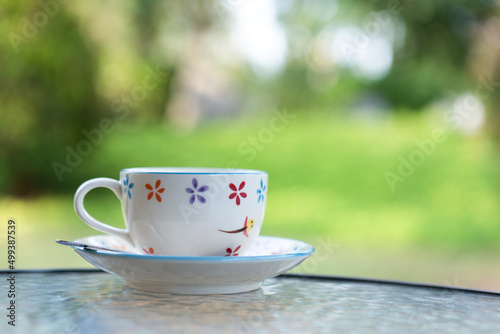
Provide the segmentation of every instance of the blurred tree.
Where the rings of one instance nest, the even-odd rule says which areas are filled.
[[[475,44],[480,40],[484,41],[480,27],[497,14],[496,4],[489,0],[478,1],[468,0],[457,2],[453,0],[437,1],[428,0],[418,1],[382,0],[360,3],[340,1],[333,5],[331,1],[297,0],[282,11],[280,17],[288,34],[289,42],[292,51],[283,76],[273,82],[273,93],[277,93],[282,104],[293,105],[305,107],[315,103],[320,106],[328,107],[357,98],[360,91],[367,90],[384,96],[392,107],[419,110],[427,104],[451,91],[461,92],[474,89],[477,84],[477,73],[471,72],[470,64]],[[344,65],[367,51],[372,43],[380,36],[392,38],[392,63],[387,74],[375,79],[365,79],[357,77],[350,67]],[[332,58],[332,49],[339,48],[340,41],[333,37],[342,28],[347,26],[356,30],[340,48],[344,52],[342,61]],[[380,56],[367,54],[367,58]]]
[[[387,100],[392,107],[418,110],[450,91],[462,92],[474,90],[479,80],[489,93],[481,95],[500,105],[500,93],[496,90],[500,55],[500,20],[495,19],[498,10],[493,0],[433,1],[374,1],[362,4],[345,1],[312,0],[276,1],[278,17],[287,35],[287,62],[281,70],[267,78],[253,72],[244,54],[237,54],[234,42],[237,12],[245,9],[245,2],[218,1],[210,2],[169,2],[149,0],[109,1],[90,0],[75,2],[29,0],[23,2],[7,1],[0,11],[0,193],[29,194],[44,190],[74,189],[79,181],[66,174],[63,183],[54,170],[54,161],[67,166],[68,149],[75,151],[82,140],[88,140],[83,132],[97,128],[103,118],[121,119],[115,110],[128,106],[127,121],[156,123],[165,116],[170,122],[178,124],[188,121],[196,125],[199,119],[229,114],[249,108],[257,109],[271,105],[302,109],[352,110],[338,106],[352,105],[365,90]],[[357,57],[356,53],[335,58],[332,50],[340,45],[335,37],[341,27],[358,30],[348,43],[378,61],[385,56],[367,53],[365,48],[382,36],[391,42],[388,71],[377,78],[362,78],[347,63]],[[167,73],[152,89],[144,90],[144,81],[153,69]]]
[[[56,189],[64,186],[54,171],[52,163],[57,160],[64,164],[68,146],[74,149],[77,142],[83,138],[82,130],[91,129],[99,119],[99,107],[94,87],[95,57],[82,37],[75,21],[65,10],[64,5],[56,1],[48,2],[51,6],[42,5],[42,2],[32,1],[7,1],[0,12],[0,183],[2,192],[6,191],[16,195],[29,195],[37,193],[48,188]]]
[[[468,65],[472,52],[473,43],[478,37],[478,28],[485,22],[487,18],[495,14],[493,2],[468,0],[458,2],[453,0],[439,1],[426,0],[417,2],[407,1],[400,1],[391,15],[399,15],[404,21],[406,34],[403,48],[395,53],[395,60],[389,75],[373,87],[389,97],[394,106],[406,107],[418,110],[433,100],[442,97],[448,91],[462,91],[473,88],[476,83]],[[388,10],[389,2],[381,0],[371,3],[379,10]]]

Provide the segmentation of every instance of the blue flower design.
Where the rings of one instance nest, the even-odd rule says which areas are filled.
[[[193,188],[186,188],[186,192],[190,194],[192,194],[189,200],[189,204],[193,204],[197,198],[201,203],[206,203],[206,198],[200,194],[198,193],[202,193],[208,190],[210,188],[206,185],[202,186],[198,189],[198,182],[196,178],[193,178],[192,181]]]
[[[134,183],[129,183],[129,175],[127,174],[125,178],[123,180],[124,187],[123,188],[124,194],[128,192],[128,196],[130,200],[131,198],[131,193],[130,188],[131,190],[134,186]]]
[[[262,201],[260,200],[264,201],[264,194],[266,190],[266,186],[263,183],[262,178],[261,180],[261,185],[260,189],[257,190],[257,194],[259,195],[258,198],[258,202]]]

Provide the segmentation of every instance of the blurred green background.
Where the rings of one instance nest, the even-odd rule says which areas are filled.
[[[298,272],[406,280],[500,291],[500,182],[499,121],[500,9],[496,1],[375,1],[365,4],[343,1],[273,1],[221,0],[193,2],[140,0],[38,1],[7,1],[0,10],[0,213],[4,228],[0,228],[0,243],[5,246],[8,218],[17,221],[18,269],[91,267],[67,248],[55,244],[54,239],[70,240],[99,233],[78,220],[71,203],[76,188],[87,179],[103,176],[117,178],[120,170],[127,167],[157,166],[241,167],[269,171],[269,192],[263,234],[300,239],[315,245],[316,254],[293,271]],[[123,227],[119,204],[109,190],[93,190],[85,201],[90,213],[113,226]]]

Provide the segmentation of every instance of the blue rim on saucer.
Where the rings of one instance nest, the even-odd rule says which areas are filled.
[[[295,267],[308,258],[314,251],[314,247],[304,242],[291,239],[265,236],[259,236],[256,242],[245,256],[209,256],[203,257],[144,255],[90,249],[82,247],[72,246],[73,250],[88,262],[105,271],[123,278],[126,286],[139,290],[157,293],[192,294],[222,294],[248,292],[260,288],[264,280],[284,273]],[[132,252],[136,250],[119,238],[108,235],[101,235],[74,240],[74,242]]]
[[[304,242],[292,240],[302,245],[296,245],[295,249],[290,252],[281,254],[257,255],[229,256],[176,256],[156,255],[125,253],[110,252],[103,250],[98,250],[75,246],[70,246],[74,249],[78,249],[83,251],[106,255],[111,255],[115,257],[121,257],[142,259],[164,261],[166,260],[171,261],[189,261],[193,262],[230,261],[238,262],[251,261],[264,261],[276,259],[282,259],[300,257],[307,257],[314,253],[315,250],[313,246]],[[276,237],[271,237],[274,239],[279,239],[285,241],[292,241],[291,239]],[[260,236],[259,239],[267,238],[271,238],[264,236]],[[81,239],[76,240],[77,241],[81,242]]]

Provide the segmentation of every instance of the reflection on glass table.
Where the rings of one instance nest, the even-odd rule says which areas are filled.
[[[282,332],[305,333],[359,332],[376,333],[426,333],[430,332],[449,333],[494,333],[500,331],[500,294],[492,292],[384,281],[374,281],[351,278],[284,275],[266,280],[260,289],[247,293],[219,295],[182,295],[144,292],[127,287],[121,278],[96,270],[70,271],[19,272],[16,275],[16,331],[35,333],[153,333],[157,332],[230,333],[273,333]],[[3,294],[9,287],[8,279],[12,272],[4,271],[0,273],[0,288]],[[5,319],[0,326],[2,333],[15,333]]]

